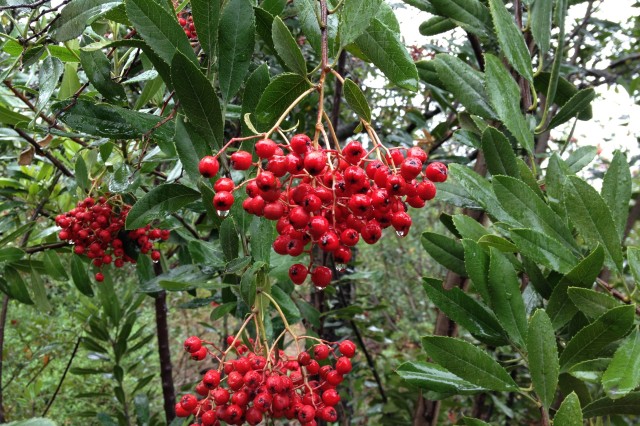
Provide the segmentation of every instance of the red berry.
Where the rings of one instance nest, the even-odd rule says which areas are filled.
[[[202,382],[208,389],[215,389],[220,383],[221,378],[220,376],[220,372],[216,370],[208,370],[203,377]]]
[[[340,397],[338,393],[335,389],[328,389],[322,393],[322,400],[325,405],[330,406],[334,406],[338,404],[340,400]]]
[[[343,356],[338,358],[336,362],[335,367],[336,371],[342,375],[348,374],[352,370],[352,366],[351,362],[349,358],[345,356]]]
[[[199,165],[199,170],[200,174],[206,178],[210,178],[214,176],[218,173],[219,169],[219,163],[216,157],[210,156],[205,156],[200,160]]]
[[[314,346],[313,350],[314,354],[314,358],[317,360],[323,360],[327,358],[329,356],[330,352],[330,348],[326,345],[322,344],[317,344],[319,345]]]
[[[99,272],[95,274],[95,277],[96,281],[101,282],[103,282],[105,277],[104,278],[104,274],[100,272]]]
[[[233,181],[229,178],[220,178],[215,182],[214,187],[214,191],[217,192],[223,192],[221,191],[231,192],[234,190],[235,186]]]
[[[332,271],[328,267],[322,266],[317,266],[312,273],[312,281],[315,286],[323,288],[327,287],[330,283],[332,279]]]
[[[428,179],[433,182],[443,182],[447,180],[448,174],[448,170],[445,164],[439,162],[429,163],[425,171],[425,174]]]
[[[311,145],[311,139],[307,135],[301,134],[297,134],[291,138],[290,143],[291,148],[295,153],[300,154],[304,154],[310,149]]]
[[[226,191],[222,191],[216,193],[213,200],[213,204],[215,209],[219,211],[228,211],[232,206],[234,201],[234,197],[232,193]]]
[[[272,157],[275,153],[276,149],[278,148],[276,143],[270,139],[265,139],[257,142],[255,146],[256,153],[260,158],[264,159],[268,159]]]
[[[198,404],[198,400],[197,399],[194,395],[190,394],[186,394],[181,398],[180,403],[183,409],[189,412],[191,412],[196,408]]]
[[[298,263],[293,265],[289,268],[289,276],[291,280],[294,284],[300,285],[305,281],[308,274],[307,268],[303,265]]]
[[[200,361],[204,360],[206,358],[207,352],[208,354],[206,347],[202,347],[198,350],[190,353],[193,360]]]
[[[352,358],[355,354],[356,350],[356,346],[352,341],[348,340],[345,340],[340,343],[338,347],[341,354],[348,358]]]
[[[317,176],[323,171],[327,163],[327,157],[324,151],[311,151],[305,155],[304,162],[304,167],[307,171],[307,172],[313,176]]]
[[[251,153],[244,151],[237,151],[230,156],[231,163],[231,167],[236,170],[246,170],[250,168],[252,164],[252,157]]]

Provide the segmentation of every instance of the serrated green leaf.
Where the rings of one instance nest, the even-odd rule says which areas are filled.
[[[452,219],[454,225],[462,238],[470,239],[476,241],[490,232],[476,220],[466,215],[459,214],[453,216]]]
[[[22,249],[15,247],[7,247],[0,250],[0,263],[8,262],[12,262],[24,258],[25,253]]]
[[[188,204],[197,200],[200,198],[200,193],[190,188],[180,184],[163,184],[152,189],[134,204],[128,214],[126,220],[126,229],[133,229],[145,226],[154,219],[161,218],[182,208]]]
[[[223,317],[228,314],[236,308],[238,302],[230,302],[220,305],[213,309],[210,315],[210,320],[215,321]]]
[[[266,89],[270,81],[269,70],[267,64],[261,64],[248,78],[245,87],[249,87],[252,89],[243,93],[241,117],[245,117],[248,114],[252,114],[254,113],[262,94]],[[254,133],[247,125],[243,119],[242,122],[242,132],[243,136],[248,136]]]
[[[554,402],[556,390],[558,384],[559,368],[558,353],[554,330],[550,320],[548,316],[544,310],[538,308],[530,320],[528,329],[527,348],[529,368],[534,389],[546,410]]]
[[[620,241],[610,209],[597,191],[586,182],[575,176],[569,176],[564,189],[564,204],[570,218],[583,238],[590,243],[601,243],[605,252],[608,264],[616,267],[621,273],[623,259]]]
[[[507,253],[513,253],[517,252],[517,247],[512,243],[506,239],[502,237],[492,234],[488,234],[483,236],[478,240],[478,244],[486,250],[487,250],[491,247],[495,248],[502,252]]]
[[[526,256],[522,254],[522,262],[524,270],[528,277],[530,282],[538,293],[545,299],[547,299],[552,295],[553,288],[549,282],[539,269],[537,264]]]
[[[629,264],[629,268],[632,274],[634,280],[636,284],[636,286],[640,287],[640,248],[636,247],[627,247],[627,259]]]
[[[527,336],[527,323],[524,302],[520,292],[520,287],[518,278],[515,270],[513,266],[506,256],[494,248],[490,248],[490,264],[488,276],[488,287],[490,299],[490,305],[504,329],[506,330],[511,340],[520,347],[524,347]]]
[[[437,262],[461,276],[465,276],[466,272],[464,262],[464,250],[462,246],[458,241],[436,233],[430,232],[423,232],[421,241],[424,248]]]
[[[153,0],[126,0],[126,11],[129,19],[135,27],[137,31],[151,48],[165,63],[170,65],[175,54],[180,53],[186,56],[194,64],[198,63],[196,56],[184,31],[177,21],[176,17],[171,15],[160,3]]]
[[[298,20],[304,34],[318,56],[321,54],[321,32],[319,20],[320,12],[320,3],[314,0],[294,0],[293,2],[298,12]],[[335,41],[338,29],[338,18],[336,14],[330,14],[327,20],[328,27],[327,31],[328,39],[328,55],[331,59],[336,53]]]
[[[171,76],[176,94],[190,123],[195,129],[209,144],[212,149],[220,149],[223,145],[224,122],[219,101],[215,91],[209,80],[202,73],[189,59],[180,53],[176,53],[171,64]]]
[[[174,139],[177,153],[184,170],[193,182],[198,182],[201,176],[199,172],[198,165],[201,158],[207,155],[211,155],[211,151],[209,146],[205,139],[201,138],[198,134],[195,134],[195,130],[189,130],[190,123],[186,123],[183,117],[179,116],[176,120],[175,131],[175,137]],[[211,199],[206,201],[210,203]]]
[[[545,197],[541,189],[536,177],[533,172],[527,164],[521,157],[517,157],[516,162],[518,166],[520,177],[520,179],[526,183],[534,192],[539,198],[545,200]]]
[[[79,155],[76,161],[75,166],[75,175],[76,181],[79,187],[84,190],[88,190],[90,185],[87,167],[82,155]]]
[[[411,362],[406,362],[399,366],[396,372],[400,377],[412,385],[422,389],[447,394],[471,394],[481,392],[486,389],[464,380],[437,364],[421,362]]]
[[[93,297],[94,293],[91,285],[91,281],[87,272],[87,265],[83,263],[79,256],[73,255],[71,258],[71,276],[74,283],[76,287],[80,292],[86,296]]]
[[[532,155],[534,148],[533,135],[529,129],[528,125],[520,109],[520,91],[516,82],[497,57],[487,53],[485,56],[485,79],[486,91],[491,104],[496,112],[497,115],[521,146]]]
[[[490,12],[488,8],[478,0],[430,0],[430,2],[435,9],[438,15],[449,18],[466,31],[481,36],[486,36],[491,32],[488,30],[491,20]]]
[[[296,99],[309,89],[310,84],[304,77],[297,74],[285,73],[279,75],[271,81],[262,94],[255,111],[256,118],[259,124],[258,130],[266,130],[276,123],[277,120]]]
[[[464,251],[465,267],[467,274],[472,281],[474,287],[486,303],[490,303],[491,301],[488,278],[490,262],[490,257],[475,241],[465,238],[462,241]]]
[[[578,88],[571,83],[565,78],[561,76],[558,76],[555,92],[554,100],[555,104],[561,107],[573,96],[578,92]],[[547,93],[551,80],[552,75],[548,72],[540,72],[534,78],[535,89],[543,93]],[[592,117],[592,109],[590,105],[579,114],[578,115],[578,120],[590,120]]]
[[[225,5],[220,17],[219,26],[219,68],[218,75],[223,99],[227,101],[238,92],[248,71],[255,44],[255,18],[252,3],[248,0],[229,0]]]
[[[514,229],[511,229],[511,238],[522,254],[543,265],[548,268],[563,273],[567,273],[578,263],[578,259],[563,245],[556,240],[545,233],[536,231],[531,229]]]
[[[264,261],[265,263],[269,263],[271,248],[274,238],[275,225],[274,222],[264,218],[255,217],[252,221],[249,231],[251,237],[249,242],[251,255],[255,261]]]
[[[39,68],[38,83],[39,90],[36,105],[37,110],[42,110],[50,99],[57,86],[64,69],[63,63],[58,59],[52,56],[49,56],[42,61],[42,66]]]
[[[482,147],[489,172],[493,175],[506,175],[516,178],[520,178],[520,173],[513,148],[506,137],[500,131],[493,127],[489,126],[482,133]]]
[[[609,398],[602,398],[594,401],[584,407],[582,413],[587,418],[614,415],[640,415],[640,392],[632,392],[622,398],[614,400]]]
[[[491,118],[495,117],[496,113],[489,103],[482,74],[457,57],[446,54],[437,54],[433,63],[436,69],[438,78],[446,90],[452,93],[470,113],[486,118]]]
[[[620,151],[616,151],[603,180],[601,193],[602,197],[606,204],[610,209],[620,238],[623,237],[629,211],[629,201],[632,195],[632,181],[630,167],[624,154]]]
[[[616,351],[610,364],[602,377],[602,384],[605,391],[611,399],[618,399],[624,397],[640,385],[640,332],[636,329],[620,346]]]
[[[589,320],[593,320],[605,313],[606,311],[615,307],[619,306],[619,302],[606,294],[595,291],[587,288],[573,287],[569,287],[567,290],[567,294],[573,303]]]
[[[598,149],[594,146],[582,146],[573,151],[569,156],[564,162],[570,172],[577,173],[593,161],[597,154]]]
[[[583,424],[582,414],[579,399],[575,392],[571,392],[563,401],[554,417],[553,422],[554,426],[582,426]]]
[[[535,0],[530,8],[531,17],[530,22],[532,35],[538,46],[542,56],[546,55],[549,49],[551,31],[552,21],[552,12],[554,0]]]
[[[449,318],[469,331],[474,337],[483,342],[493,346],[498,346],[506,344],[505,333],[494,314],[469,296],[460,289],[456,287],[449,290],[443,289],[441,281],[423,278],[423,286],[430,300]]]
[[[193,20],[198,35],[198,39],[203,49],[211,60],[215,60],[218,41],[218,28],[220,16],[221,0],[190,0]]]
[[[340,23],[338,27],[339,47],[342,48],[355,41],[367,29],[378,12],[381,6],[382,0],[353,0],[344,3],[340,16]]]
[[[221,245],[224,255],[225,261],[230,262],[238,257],[239,243],[238,231],[232,219],[227,219],[222,222],[219,233],[220,237]]]
[[[366,122],[371,122],[371,110],[364,94],[358,86],[358,85],[351,80],[347,78],[344,83],[344,87],[343,87],[345,99],[354,112],[363,120]]]
[[[438,35],[445,32],[449,31],[457,27],[456,23],[450,19],[440,16],[435,16],[420,24],[419,29],[420,34],[426,36],[431,36]],[[420,69],[419,72],[420,75]]]
[[[569,287],[576,287],[587,288],[591,287],[602,268],[604,260],[604,251],[600,245],[594,250],[560,280],[553,290],[547,306],[547,311],[552,321],[554,328],[558,329],[566,324],[578,311],[576,307],[569,298],[567,291]]]
[[[561,371],[565,372],[571,367],[579,362],[589,359],[597,357],[607,345],[620,339],[626,335],[632,327],[635,313],[635,306],[631,305],[624,305],[612,309],[608,311],[593,322],[582,329],[568,342],[566,347],[560,357]]]
[[[489,6],[499,44],[505,56],[517,72],[533,85],[533,74],[530,55],[521,30],[516,24],[513,17],[507,10],[503,0],[489,0]]]
[[[287,320],[290,324],[294,324],[298,322],[302,319],[300,311],[296,305],[292,300],[291,296],[283,291],[280,287],[274,285],[271,289],[271,295],[278,304],[279,305]]]
[[[47,250],[44,254],[43,263],[48,275],[52,277],[53,279],[62,281],[68,279],[67,271],[65,269],[60,260],[60,253],[56,252],[52,250]]]
[[[114,101],[126,100],[126,95],[123,86],[113,81],[111,74],[111,63],[105,54],[101,50],[89,51],[85,51],[81,50],[79,55],[81,64],[90,82],[107,100]]]
[[[416,67],[405,47],[397,35],[376,17],[371,24],[362,35],[357,38],[356,44],[373,64],[377,66],[390,81],[400,87],[413,91],[418,90],[418,75]]]
[[[437,193],[437,197],[439,201],[456,206],[456,207],[467,208],[477,210],[482,209],[482,206],[474,199],[472,199],[468,191],[463,187],[452,182],[444,182],[440,183],[436,183]]]
[[[440,88],[444,88],[443,82],[439,79],[437,71],[435,64],[436,60],[422,60],[415,63],[420,79],[429,84],[436,87]]]
[[[506,370],[483,350],[463,340],[448,337],[436,336],[427,336],[422,338],[422,344],[425,351],[433,360],[462,379],[478,386],[497,391],[505,391],[517,389],[516,384]]]
[[[578,92],[564,105],[560,109],[552,119],[546,129],[552,129],[566,122],[577,115],[588,107],[596,96],[595,90],[592,88],[586,88],[588,89],[583,89]]]
[[[56,41],[61,42],[67,41],[75,38],[82,34],[85,28],[101,15],[117,7],[122,4],[121,0],[115,1],[93,0],[76,0],[66,5],[60,14],[60,17],[53,23],[51,28],[53,37]]]
[[[280,17],[276,16],[273,21],[272,28],[272,38],[275,49],[280,58],[281,58],[289,69],[303,76],[306,76],[307,72],[305,60],[295,39],[285,24]]]

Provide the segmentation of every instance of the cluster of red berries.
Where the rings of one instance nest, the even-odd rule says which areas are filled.
[[[62,229],[58,235],[60,239],[74,244],[74,252],[79,255],[85,255],[93,261],[94,266],[99,267],[113,263],[117,268],[122,267],[126,263],[135,263],[135,259],[126,253],[128,243],[133,241],[141,253],[145,254],[149,253],[153,261],[158,261],[161,256],[160,252],[154,249],[153,241],[169,239],[169,230],[152,229],[150,225],[130,231],[124,231],[125,221],[131,206],[123,204],[117,206],[110,204],[106,198],[101,196],[97,201],[92,197],[88,197],[78,203],[76,207],[65,213],[56,216],[55,220],[57,225]],[[94,277],[99,283],[104,280],[103,272],[97,272]]]
[[[205,345],[215,346],[194,336],[185,340],[184,346],[194,360],[203,360],[210,352],[219,363],[218,368],[207,371],[194,390],[201,398],[191,394],[184,395],[176,405],[176,413],[179,418],[194,415],[196,419],[192,426],[200,425],[207,426],[219,425],[221,421],[234,425],[248,424],[257,425],[265,419],[296,419],[304,425],[315,426],[318,421],[335,422],[338,417],[335,407],[341,400],[336,388],[352,369],[351,358],[355,355],[356,347],[352,341],[345,340],[336,345],[341,355],[329,344],[321,343],[314,346],[312,352],[302,351],[295,357],[289,356],[283,351],[265,356],[253,351],[232,336],[226,341],[237,353],[237,359],[225,361],[209,351]],[[331,355],[335,362],[331,362]]]
[[[237,186],[228,178],[219,178],[214,185],[215,194],[213,205],[222,216],[226,215],[234,201],[233,191],[244,185],[248,196],[242,204],[245,211],[277,222],[278,236],[273,244],[275,252],[295,257],[310,251],[309,244],[314,243],[323,251],[332,253],[337,265],[346,265],[352,257],[351,248],[362,238],[367,244],[374,244],[381,238],[383,229],[392,226],[400,237],[407,235],[412,223],[407,206],[423,208],[426,201],[433,199],[436,193],[435,183],[447,180],[448,170],[444,163],[434,162],[426,165],[428,155],[419,147],[385,149],[387,156],[380,155],[381,147],[377,145],[369,152],[358,141],[351,141],[340,151],[315,147],[308,136],[298,133],[285,145],[279,145],[269,139],[259,140],[255,145],[255,152],[260,161],[254,163],[251,152],[239,150],[230,155],[230,166],[236,170],[248,170],[253,166],[257,167],[257,175]],[[332,273],[328,267],[297,263],[290,268],[289,275],[294,284],[302,284],[310,273],[313,285],[323,288],[331,283]],[[208,178],[214,177],[220,170],[217,156],[205,156],[199,163],[200,174]],[[376,151],[378,159],[368,158]]]
[[[186,35],[189,39],[193,40],[197,39],[197,35],[195,27],[191,13],[187,12],[182,12],[177,15],[178,21],[180,25],[183,29]]]

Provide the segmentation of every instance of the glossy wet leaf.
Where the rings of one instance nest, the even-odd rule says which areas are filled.
[[[344,2],[340,16],[340,23],[338,29],[339,43],[341,48],[355,41],[369,26],[379,10],[382,0],[354,0]]]
[[[283,73],[274,78],[265,89],[256,107],[255,114],[258,124],[258,130],[266,130],[274,124],[280,116],[293,102],[309,88],[309,83],[304,77],[297,74]]]
[[[640,385],[640,332],[636,329],[630,336],[629,335],[616,351],[610,364],[602,377],[602,384],[605,391],[611,399],[618,399],[623,397],[635,389]]]
[[[554,400],[558,382],[559,368],[557,344],[553,327],[549,318],[544,310],[538,309],[530,319],[528,330],[527,348],[529,367],[534,389],[546,409],[548,409]]]
[[[456,273],[462,276],[466,275],[464,260],[464,250],[461,244],[455,240],[440,234],[431,232],[423,232],[421,241],[424,248],[437,262]]]
[[[395,372],[409,383],[419,388],[433,391],[441,393],[470,394],[481,392],[486,389],[464,380],[437,364],[414,361],[402,363]]]
[[[348,78],[345,80],[343,88],[345,99],[353,111],[363,120],[367,122],[371,122],[371,110],[364,94],[358,85]]]
[[[255,37],[255,19],[251,0],[229,0],[225,5],[220,16],[218,38],[219,36],[219,65],[218,76],[223,99],[228,100],[238,92],[248,71],[254,49]]]
[[[555,415],[553,421],[554,426],[582,426],[583,424],[581,408],[579,399],[575,392],[571,392],[563,401]]]
[[[126,100],[126,95],[123,86],[115,82],[111,74],[111,63],[105,54],[101,50],[91,51],[86,51],[80,50],[80,60],[87,77],[93,86],[109,101],[119,101]]]
[[[174,212],[199,199],[200,193],[190,188],[180,184],[163,184],[153,188],[133,205],[126,219],[126,229],[133,229],[142,227],[155,219],[162,218]]]
[[[216,57],[217,44],[218,40],[218,28],[220,16],[221,0],[191,0],[190,2],[193,20],[200,44],[211,60]]]
[[[521,253],[550,269],[563,273],[569,272],[578,262],[576,256],[562,244],[545,233],[529,229],[511,229],[511,238]]]
[[[62,10],[59,17],[52,25],[52,33],[53,37],[56,41],[61,42],[73,39],[82,34],[85,28],[101,15],[117,7],[122,4],[121,0],[116,1],[94,0],[76,0],[66,5]]]
[[[620,151],[616,151],[603,180],[601,193],[604,201],[611,211],[618,234],[622,238],[627,223],[627,219],[629,212],[629,201],[632,195],[632,182],[631,169],[626,159],[625,154]]]
[[[306,76],[307,72],[305,60],[296,41],[288,28],[281,18],[277,16],[273,19],[272,30],[272,38],[275,49],[278,55],[284,62],[289,69],[303,76]]]
[[[514,17],[507,9],[503,0],[489,0],[489,6],[495,30],[502,52],[516,71],[533,85],[533,74],[530,55],[521,30],[516,24]]]
[[[437,14],[446,17],[450,19],[466,31],[481,36],[486,36],[490,34],[491,17],[488,8],[478,0],[430,0],[431,5],[435,8]]]

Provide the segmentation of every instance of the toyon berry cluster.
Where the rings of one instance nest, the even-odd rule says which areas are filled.
[[[197,395],[185,394],[175,406],[177,417],[194,416],[196,420],[191,424],[207,426],[220,425],[220,421],[233,425],[249,424],[256,425],[266,419],[279,419],[298,420],[302,425],[314,426],[319,421],[334,422],[339,418],[335,407],[341,400],[336,388],[352,370],[351,358],[356,354],[356,345],[348,339],[334,345],[323,341],[313,347],[312,351],[299,351],[298,356],[290,356],[281,350],[265,348],[249,339],[252,350],[237,338],[230,335],[227,339],[228,349],[224,352],[211,343],[192,335],[184,341],[184,347],[194,360],[203,361],[209,354],[218,364],[217,369],[209,369],[195,388]],[[235,359],[227,361],[226,356],[233,351]]]
[[[94,266],[99,267],[113,263],[117,268],[121,267],[126,263],[134,263],[137,250],[145,255],[149,253],[153,261],[158,261],[162,254],[154,248],[154,241],[168,240],[170,232],[166,230],[154,229],[150,225],[130,231],[124,231],[125,221],[131,206],[125,204],[113,205],[106,198],[101,196],[97,201],[93,198],[89,197],[78,203],[76,207],[65,213],[56,216],[55,220],[57,225],[62,229],[58,235],[61,240],[74,244],[74,252],[79,255],[85,255],[92,260]],[[103,272],[97,272],[94,277],[99,283],[104,280]]]
[[[247,197],[242,204],[245,211],[277,222],[276,228],[279,235],[274,241],[273,248],[277,253],[297,257],[304,253],[311,253],[311,244],[315,244],[323,251],[332,253],[336,264],[345,265],[351,260],[351,249],[362,238],[367,244],[374,244],[381,238],[383,229],[392,226],[400,237],[407,235],[412,223],[407,207],[422,208],[425,202],[434,198],[436,193],[435,183],[447,180],[448,169],[442,162],[427,163],[427,153],[419,147],[386,149],[377,144],[369,151],[359,142],[353,140],[340,150],[324,149],[316,146],[307,135],[297,134],[286,144],[280,145],[270,139],[261,139],[255,145],[255,152],[259,160],[255,163],[250,152],[238,150],[229,155],[231,168],[242,171],[257,167],[256,176],[236,185],[230,178],[221,177],[214,184],[215,196],[212,203],[221,216],[225,216],[234,202],[234,192],[244,185]],[[333,272],[325,266],[314,266],[310,260],[308,264],[296,263],[290,268],[289,275],[294,284],[302,284],[309,274],[314,285],[323,288],[330,284]],[[217,175],[220,169],[218,158],[233,140],[215,156],[206,156],[199,162],[199,172],[207,179]]]
[[[183,29],[187,37],[191,40],[197,40],[197,35],[194,23],[193,22],[193,18],[190,12],[184,12],[184,11],[177,14],[178,21],[180,25]]]

